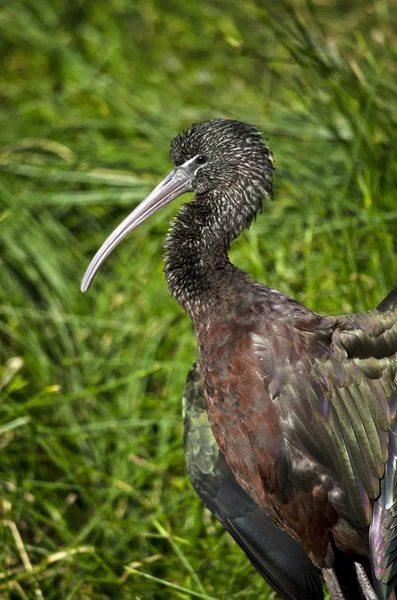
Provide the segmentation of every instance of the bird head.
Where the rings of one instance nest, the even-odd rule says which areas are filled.
[[[213,193],[219,198],[221,194],[228,196],[228,191],[233,190],[235,199],[239,196],[247,200],[255,198],[254,212],[259,210],[264,195],[272,196],[272,153],[263,140],[261,132],[255,127],[238,121],[223,119],[214,119],[196,124],[181,134],[177,135],[172,142],[170,151],[175,167],[171,172],[130,214],[113,232],[102,245],[92,260],[83,278],[81,286],[82,291],[88,290],[99,268],[115,247],[134,229],[149,217],[174,199],[187,192],[196,192],[198,196]]]
[[[271,183],[273,158],[270,149],[265,145],[261,131],[255,127],[239,121],[224,119],[214,119],[197,124],[175,137],[171,144],[170,154],[172,160],[178,169],[191,159],[193,165],[197,168],[191,181],[191,190],[199,194],[207,193],[220,188],[224,192],[231,187],[256,182],[262,185],[271,195]]]

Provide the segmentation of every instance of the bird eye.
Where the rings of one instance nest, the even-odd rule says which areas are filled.
[[[195,160],[196,164],[201,165],[205,164],[207,161],[207,157],[204,155],[198,155]]]

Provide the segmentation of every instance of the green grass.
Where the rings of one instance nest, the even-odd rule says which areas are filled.
[[[172,205],[140,228],[110,258],[87,295],[81,295],[78,284],[93,253],[121,218],[169,171],[168,144],[173,135],[196,120],[222,115],[261,125],[276,156],[275,203],[267,204],[254,226],[232,247],[232,260],[257,279],[279,289],[318,311],[331,314],[362,310],[375,306],[397,277],[397,86],[396,1],[306,2],[213,1],[111,0],[104,4],[95,0],[15,0],[0,3],[0,195],[0,285],[1,401],[0,409],[1,491],[0,597],[60,599],[188,599],[245,600],[274,597],[221,528],[203,509],[187,481],[182,450],[181,398],[185,376],[197,353],[191,323],[168,294],[162,273],[161,249],[168,222],[178,208]]]

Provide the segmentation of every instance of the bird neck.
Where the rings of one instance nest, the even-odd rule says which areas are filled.
[[[235,191],[218,193],[216,189],[210,193],[197,195],[190,203],[182,205],[179,214],[173,222],[165,244],[165,272],[170,292],[192,318],[197,307],[214,307],[227,292],[239,280],[247,279],[247,275],[232,265],[227,255],[231,243],[242,231],[251,224],[262,204],[264,189],[258,189],[256,194],[251,193],[248,200],[243,192],[238,196]]]

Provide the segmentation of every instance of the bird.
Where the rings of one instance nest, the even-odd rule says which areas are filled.
[[[319,571],[310,560],[299,543],[288,534],[274,525],[264,512],[237,482],[218,447],[211,430],[207,415],[199,365],[198,360],[192,367],[187,376],[183,399],[184,433],[184,449],[188,476],[195,491],[204,504],[235,540],[245,553],[257,571],[277,593],[279,597],[285,600],[323,600],[324,596]]]
[[[254,280],[229,261],[228,252],[232,241],[248,228],[261,210],[264,202],[272,198],[273,156],[259,128],[236,120],[217,118],[195,124],[172,139],[170,153],[175,168],[109,236],[89,264],[80,287],[86,292],[104,260],[127,234],[169,202],[186,192],[196,192],[192,201],[182,205],[166,237],[164,270],[170,293],[191,319],[196,334],[201,376],[211,430],[230,469],[241,486],[275,523],[300,543],[325,580],[331,600],[343,600],[345,596],[336,569],[339,551],[353,564],[356,577],[365,600],[394,600],[397,577],[397,507],[396,503],[397,427],[397,284],[377,307],[365,313],[323,317],[278,291]]]

